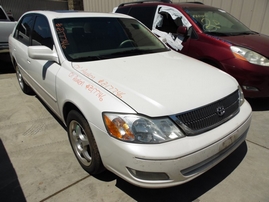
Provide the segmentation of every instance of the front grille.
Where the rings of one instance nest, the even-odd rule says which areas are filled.
[[[235,92],[222,99],[210,104],[190,111],[172,116],[171,117],[181,129],[185,131],[186,135],[196,135],[214,128],[235,116],[239,111],[239,98],[238,91]]]

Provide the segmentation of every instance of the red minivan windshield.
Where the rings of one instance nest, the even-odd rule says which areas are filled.
[[[208,8],[203,8],[199,7],[201,8],[186,8],[184,9],[185,11],[193,20],[200,28],[204,33],[212,35],[225,36],[234,36],[239,35],[254,34],[256,33],[252,31],[242,23],[225,11],[220,9]]]

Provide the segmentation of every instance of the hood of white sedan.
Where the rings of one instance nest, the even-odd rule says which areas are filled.
[[[73,63],[73,68],[96,83],[128,105],[137,112],[143,114],[153,117],[169,115],[178,113],[189,110],[211,103],[224,97],[230,94],[236,90],[238,85],[235,79],[223,72],[196,60],[173,51],[167,52],[112,59],[79,63]]]

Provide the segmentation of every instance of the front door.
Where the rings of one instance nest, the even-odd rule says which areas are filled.
[[[176,51],[184,53],[188,53],[188,49],[189,37],[185,37],[178,34],[178,27],[180,26],[184,26],[190,31],[192,28],[192,26],[185,16],[178,10],[172,7],[161,5],[157,8],[153,24],[152,31],[158,36],[166,40],[167,45]]]
[[[39,60],[28,58],[29,64],[28,72],[31,77],[32,85],[45,102],[51,107],[54,112],[58,114],[59,110],[58,108],[57,101],[55,85],[57,72],[58,72],[61,66],[57,63],[52,61]],[[31,45],[34,46],[41,46],[39,45],[46,46],[52,50],[55,48],[50,27],[46,18],[41,15],[37,15],[35,21],[33,28],[31,40]]]

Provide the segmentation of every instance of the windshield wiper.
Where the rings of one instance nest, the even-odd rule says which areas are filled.
[[[83,57],[80,57],[72,59],[70,60],[73,62],[77,62],[92,61],[104,59],[107,59],[107,57],[99,56],[87,56]]]
[[[215,36],[229,36],[230,34],[230,33],[216,32],[205,32],[205,34],[207,34]]]
[[[106,55],[103,56],[108,57],[114,58],[113,57],[129,56],[134,55],[138,55],[143,54],[148,52],[146,51],[145,51],[138,49],[130,49],[128,50],[124,50],[116,52]]]
[[[70,61],[73,62],[78,62],[93,61],[107,59],[112,58],[125,56],[138,55],[143,53],[144,52],[138,49],[130,49],[132,50],[127,50],[116,52],[110,54],[104,55],[89,56],[85,56],[76,58],[71,58]]]
[[[149,53],[160,52],[160,50],[143,50],[139,49],[135,48],[137,49],[132,49],[126,50],[126,49],[112,53],[104,55],[91,56],[87,56],[75,58],[71,58],[70,61],[73,62],[78,62],[93,61],[107,59],[120,57],[136,55],[146,54]]]
[[[240,32],[232,34],[236,36],[241,35],[249,35],[258,34],[256,32],[252,31],[247,31],[243,32]]]

